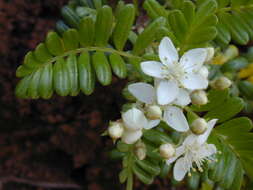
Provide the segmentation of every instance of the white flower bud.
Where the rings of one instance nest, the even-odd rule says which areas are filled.
[[[111,122],[109,128],[108,127],[108,132],[109,136],[113,139],[117,139],[122,137],[124,130],[123,124],[120,122]]]
[[[142,142],[140,141],[136,143],[135,147],[134,152],[136,156],[139,160],[144,160],[146,157],[146,153],[147,149],[146,151],[146,145]]]
[[[125,130],[123,134],[121,139],[124,143],[129,144],[133,144],[138,140],[141,138],[142,134],[142,130],[134,131]]]
[[[207,56],[205,62],[207,62],[211,61],[214,55],[214,52],[215,54],[214,48],[210,47],[211,48],[206,48],[207,52]]]
[[[161,156],[162,157],[166,159],[169,159],[174,156],[175,152],[175,149],[172,144],[166,143],[168,144],[164,144],[159,147],[159,152]]]
[[[208,100],[207,96],[205,91],[201,90],[197,90],[195,91],[191,94],[191,98],[192,104],[197,105],[203,105],[207,104]]]
[[[207,129],[207,124],[206,120],[202,118],[197,118],[199,119],[194,120],[191,126],[191,130],[194,134],[199,135],[204,133]]]
[[[202,69],[199,70],[199,74],[205,78],[207,78],[209,74],[208,68],[204,66],[200,68]]]
[[[162,115],[162,111],[160,107],[156,105],[149,105],[146,109],[147,117],[152,120],[159,119],[160,119]]]
[[[230,80],[226,77],[223,76],[218,78],[210,85],[215,89],[220,90],[224,90],[230,87],[232,84],[231,80]]]

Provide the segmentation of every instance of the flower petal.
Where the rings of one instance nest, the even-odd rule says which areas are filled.
[[[207,52],[205,48],[197,48],[188,51],[182,56],[180,60],[180,64],[182,65],[184,69],[187,73],[198,72],[201,67],[203,64],[207,56]]]
[[[131,131],[125,130],[121,139],[124,143],[128,144],[132,144],[134,143],[141,138],[142,134],[142,130],[135,131]]]
[[[141,68],[144,73],[150,76],[160,78],[164,78],[163,75],[164,72],[162,68],[164,67],[162,63],[154,61],[145,61],[147,62],[142,62],[141,64]]]
[[[159,46],[159,57],[162,63],[168,66],[173,64],[173,62],[177,62],[179,58],[178,55],[178,53],[170,38],[166,37],[164,37],[161,42]]]
[[[199,149],[198,154],[197,152],[199,158],[203,158],[208,157],[216,153],[217,151],[216,146],[213,144],[206,144],[204,145]]]
[[[198,136],[194,134],[189,134],[184,140],[183,145],[186,146],[186,145],[191,146],[197,143],[198,142],[197,139],[198,141]]]
[[[129,92],[134,96],[140,101],[147,104],[152,104],[154,102],[155,98],[155,91],[152,85],[146,83],[140,82],[138,83],[130,84],[128,87]]]
[[[174,129],[180,132],[185,132],[189,130],[189,126],[187,121],[183,113],[182,109],[179,108],[174,106],[167,106],[167,107],[164,113],[164,118],[163,118],[168,125]]]
[[[183,179],[185,176],[188,170],[188,167],[186,162],[183,156],[182,158],[180,158],[177,160],[173,170],[173,173],[175,180],[179,181],[183,180]]]
[[[198,143],[200,144],[204,144],[207,140],[210,134],[218,119],[214,119],[210,120],[207,124],[207,129],[203,134],[198,136],[197,139]]]
[[[187,90],[180,88],[179,87],[179,92],[176,98],[173,102],[173,104],[181,106],[185,106],[189,104],[191,101],[189,93]]]
[[[179,146],[181,147],[176,148],[176,151],[175,156],[167,160],[166,162],[168,165],[172,163],[176,160],[182,155],[184,154],[185,148],[184,146]]]
[[[134,108],[133,108],[131,109],[130,109],[126,112],[122,114],[122,118],[124,123],[125,128],[130,131],[134,131],[139,130],[143,128],[148,124],[147,120],[143,113],[143,112],[138,109]]]
[[[145,128],[143,129],[147,129],[148,130],[153,128],[157,126],[160,122],[160,120],[149,120],[147,125],[143,127]]]
[[[170,103],[175,99],[178,94],[179,89],[176,82],[173,81],[163,80],[158,84],[157,91],[157,96],[158,104],[163,105],[165,105]]]
[[[208,79],[203,77],[202,75],[193,73],[189,73],[185,74],[183,78],[181,80],[182,85],[187,89],[192,90],[202,89],[206,89],[208,86]]]
[[[208,78],[209,72],[208,68],[206,66],[202,66],[199,71],[198,73],[205,78]]]

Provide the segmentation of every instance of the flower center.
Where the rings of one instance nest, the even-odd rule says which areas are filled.
[[[178,81],[176,82],[180,82],[181,79],[185,73],[185,72],[183,68],[180,64],[179,62],[173,62],[173,65],[171,66],[165,66],[162,68],[164,72],[164,78],[168,79],[169,80],[173,80],[171,79]]]
[[[201,146],[196,143],[192,144],[194,145],[186,145],[185,150],[185,154],[184,158],[186,163],[185,168],[188,172],[188,175],[191,176],[191,170],[195,172],[196,171],[203,172],[203,170],[202,166],[206,161],[211,162],[216,161],[216,159],[212,156],[214,155],[209,156],[205,156],[201,155],[201,151],[200,151],[203,146],[206,146],[207,148],[207,144],[201,145]]]

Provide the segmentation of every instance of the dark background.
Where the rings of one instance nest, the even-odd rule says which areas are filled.
[[[59,189],[63,189],[67,184],[80,185],[82,189],[97,190],[124,189],[124,186],[119,184],[117,176],[121,167],[120,161],[116,162],[109,160],[108,153],[113,146],[112,141],[107,137],[100,137],[101,133],[106,129],[109,120],[114,120],[120,117],[120,110],[121,106],[124,101],[121,97],[121,89],[124,87],[125,81],[120,81],[114,78],[113,83],[110,87],[102,87],[98,85],[94,93],[88,97],[81,94],[76,97],[63,97],[55,96],[49,100],[25,100],[17,99],[14,94],[15,86],[18,80],[15,76],[15,69],[22,63],[23,57],[28,51],[36,47],[37,44],[45,39],[45,35],[50,29],[54,29],[55,23],[60,17],[60,7],[67,3],[67,0],[0,0],[0,190],[43,190],[50,189],[54,185]],[[136,181],[136,189],[168,189],[168,182],[156,180],[155,185],[147,187]]]

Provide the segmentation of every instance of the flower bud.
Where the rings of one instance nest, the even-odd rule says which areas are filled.
[[[159,119],[160,119],[162,115],[162,111],[160,107],[156,105],[149,105],[146,109],[147,117],[152,120]]]
[[[223,76],[218,78],[210,85],[215,89],[220,90],[224,90],[230,87],[232,84],[231,80],[230,80],[226,77]]]
[[[200,68],[202,69],[199,70],[199,73],[202,77],[207,78],[209,74],[208,68],[204,66]]]
[[[207,124],[206,120],[202,118],[197,118],[199,119],[194,120],[191,126],[191,130],[194,134],[199,135],[203,134],[207,129]]]
[[[124,143],[129,144],[133,144],[139,140],[141,138],[142,134],[142,130],[133,131],[125,130],[123,134],[121,139]]]
[[[122,137],[124,130],[123,124],[122,123],[117,121],[118,122],[111,122],[109,128],[108,127],[108,132],[109,136],[113,139],[117,139]]]
[[[207,62],[211,61],[214,55],[214,51],[215,52],[213,47],[209,47],[211,48],[206,48],[207,52],[207,56],[205,62]]]
[[[164,144],[159,147],[159,152],[161,156],[162,157],[166,159],[169,159],[174,156],[175,152],[175,149],[172,144],[166,143],[168,144]]]
[[[229,61],[230,60],[231,60],[239,55],[239,51],[237,47],[233,45],[229,45],[225,52],[224,53],[225,62]]]
[[[203,105],[207,104],[208,100],[207,96],[205,91],[201,90],[197,90],[195,91],[191,94],[191,98],[192,104],[197,105]]]
[[[136,156],[139,160],[144,160],[146,157],[146,153],[147,149],[146,151],[146,145],[142,142],[140,141],[136,143],[135,147],[134,152]]]

